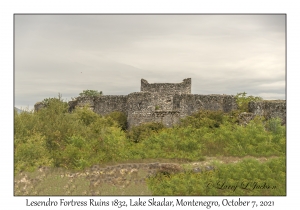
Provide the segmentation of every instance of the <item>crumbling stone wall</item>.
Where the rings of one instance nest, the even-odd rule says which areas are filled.
[[[191,94],[191,79],[189,78],[180,83],[156,83],[150,84],[144,79],[141,80],[141,92],[137,92],[126,95],[113,95],[89,97],[78,97],[74,100],[69,102],[69,111],[71,111],[77,107],[82,107],[88,105],[91,110],[101,115],[105,115],[115,111],[124,112],[127,116],[127,122],[128,128],[149,122],[160,122],[169,127],[170,127],[180,122],[180,119],[190,115],[200,110],[208,110],[229,112],[238,108],[235,97],[232,95],[207,95]],[[272,117],[280,117],[285,124],[286,110],[286,102],[282,100],[280,101],[271,101],[249,102],[249,109],[252,114],[244,114],[240,116],[240,121],[247,123],[257,115],[263,116],[268,119]],[[35,106],[35,111],[43,107],[39,102]]]
[[[174,124],[178,123],[180,119],[179,111],[173,110],[173,96],[168,92],[136,92],[137,93],[132,93],[128,95],[127,106],[127,113],[128,127],[136,126],[142,123],[153,122],[160,122],[164,124],[168,127],[170,127]]]
[[[45,108],[45,105],[41,102],[37,102],[34,106],[34,110],[37,111],[43,108]]]
[[[227,112],[238,108],[233,96],[221,95],[197,95],[191,94],[191,78],[187,79],[184,79],[182,83],[173,84],[169,83],[158,83],[150,84],[144,79],[141,80],[141,92],[137,93],[129,94],[127,103],[128,103],[127,111],[128,115],[128,124],[129,128],[147,122],[160,122],[169,127],[180,122],[180,119],[202,109],[211,110],[221,110]]]
[[[141,81],[141,91],[145,91],[152,92],[160,93],[177,94],[191,94],[191,78],[186,78],[188,79],[184,79],[183,82],[179,83],[148,83],[148,81],[143,79]]]
[[[94,107],[95,105],[94,100],[95,102],[96,97],[77,97],[76,100],[75,100],[68,102],[69,107],[69,111],[71,111],[77,107],[82,107],[87,106],[93,111],[94,111]]]
[[[264,101],[259,101],[255,102],[253,101],[249,102],[248,107],[249,111],[252,113],[256,116],[262,116],[266,118],[267,119],[279,117],[282,121],[282,124],[286,124],[286,101],[284,100],[262,100]]]
[[[127,113],[127,100],[128,96],[118,95],[109,95],[105,96],[101,96],[95,99],[94,104],[94,112],[95,112],[102,115],[106,115],[112,112],[117,111]]]
[[[150,105],[152,104],[151,100],[152,101],[151,93],[147,92],[136,92],[128,95],[127,106],[127,122],[128,128],[138,125],[142,123],[151,122],[153,119],[153,115],[152,117],[154,107]]]
[[[69,110],[71,111],[77,107],[82,107],[87,106],[93,111],[101,115],[105,115],[115,111],[127,112],[127,96],[119,95],[105,95],[107,96],[91,97],[77,97],[76,100],[71,101],[67,104],[69,104]]]
[[[182,118],[186,116],[188,116],[200,110],[209,110],[216,111],[221,110],[219,111],[229,112],[237,109],[237,104],[235,99],[233,95],[206,95],[188,94],[184,94],[182,95],[175,95],[174,98],[173,106],[173,110],[178,110],[180,113],[180,117]]]
[[[163,124],[167,127],[172,127],[174,125],[178,124],[180,121],[180,112],[176,110],[164,111],[156,110],[153,114],[154,118],[153,121],[155,122],[159,122]]]

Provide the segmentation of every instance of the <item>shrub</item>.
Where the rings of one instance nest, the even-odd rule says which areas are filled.
[[[14,156],[14,160],[15,174],[16,172],[25,171],[32,171],[41,166],[48,166],[52,165],[52,159],[45,145],[45,136],[39,133],[33,133],[32,135],[25,137],[23,137],[21,141],[19,138],[15,138],[14,151],[15,152]]]
[[[285,126],[282,126],[282,121],[281,119],[277,117],[278,118],[273,118],[269,119],[266,123],[266,126],[267,130],[275,134],[280,134],[284,133],[285,135]]]
[[[232,125],[228,123],[220,126],[220,128],[215,130],[210,134],[206,134],[204,137],[205,141],[204,144],[207,145],[207,142],[212,142],[217,145],[222,145],[222,151],[220,151],[220,155],[244,156],[247,155],[260,156],[281,155],[285,155],[285,133],[283,132],[275,134],[271,132],[266,132],[265,127],[263,120],[257,117],[246,126]],[[278,142],[282,142],[279,145]],[[206,152],[210,152],[207,149]]]
[[[184,127],[191,126],[197,129],[202,127],[213,128],[218,128],[222,124],[229,119],[229,116],[223,112],[221,111],[199,110],[201,111],[199,111],[181,120],[181,122],[180,126]]]
[[[103,95],[102,91],[92,90],[83,90],[83,92],[78,94],[80,95],[78,96],[83,97],[88,97],[99,96]]]
[[[145,123],[138,126],[136,126],[130,129],[127,134],[128,139],[129,139],[133,142],[137,143],[142,141],[151,135],[157,133],[165,127],[162,123],[152,122],[150,123]]]
[[[154,196],[169,196],[173,195],[188,196],[194,196],[198,195],[207,196],[224,196],[228,195],[232,196],[255,195],[255,196],[286,195],[286,172],[285,157],[281,158],[275,158],[263,163],[253,159],[246,159],[240,162],[240,163],[226,164],[215,163],[216,170],[208,171],[204,171],[200,173],[194,173],[190,171],[186,171],[181,173],[171,174],[166,175],[159,173],[155,176],[151,177],[147,180],[147,183]],[[254,187],[258,185],[267,187]]]
[[[262,99],[261,97],[247,96],[246,97],[247,93],[243,92],[244,93],[237,93],[237,95],[235,97],[238,107],[238,109],[242,112],[249,112],[248,105],[250,101],[261,101]]]
[[[47,108],[51,107],[51,109],[56,111],[56,113],[66,113],[68,110],[68,103],[63,101],[62,99],[62,95],[60,94],[58,94],[58,98],[48,98],[44,99],[41,103]]]
[[[34,129],[38,123],[38,118],[36,113],[32,112],[25,112],[17,113],[17,111],[14,111],[14,135],[15,139],[22,139],[26,137],[31,135],[34,130]]]
[[[99,118],[101,118],[101,116],[97,114],[91,110],[90,110],[88,106],[86,106],[82,108],[76,108],[74,112],[74,116],[75,114],[76,116],[85,126],[89,126],[90,124],[94,122]]]
[[[187,160],[185,161],[194,160],[198,160],[202,158],[202,150],[203,144],[201,143],[201,139],[206,128],[196,130],[191,127],[184,128],[178,127],[179,128],[161,129],[158,133],[152,134],[144,138],[140,143],[136,144],[132,144],[130,149],[133,154],[137,157],[142,158],[148,158],[152,159],[155,158],[172,159]]]
[[[124,132],[127,128],[127,117],[125,113],[116,111],[114,112],[113,112],[105,116],[106,118],[110,117],[111,118],[117,123],[118,127],[120,127]]]

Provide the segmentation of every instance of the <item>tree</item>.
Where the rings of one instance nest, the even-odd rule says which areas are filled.
[[[252,101],[259,101],[264,100],[260,97],[256,97],[249,95],[251,96],[245,96],[248,94],[244,92],[242,93],[237,93],[237,95],[235,96],[239,110],[243,112],[249,112],[248,107],[249,102]]]
[[[102,91],[92,90],[83,90],[83,92],[78,94],[80,95],[78,96],[83,97],[88,97],[95,96],[99,96],[103,95]]]

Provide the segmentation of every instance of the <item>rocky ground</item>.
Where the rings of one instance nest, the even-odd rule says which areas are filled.
[[[226,164],[231,163],[236,163],[246,158],[253,158],[263,162],[273,157],[264,158],[264,157],[257,158],[253,157],[245,157],[241,158],[237,157],[206,157],[204,161],[194,162],[189,163],[167,162],[136,163],[114,164],[105,166],[95,165],[83,171],[78,172],[44,167],[39,168],[37,171],[30,173],[25,173],[23,172],[15,177],[14,184],[14,191],[15,195],[151,195],[146,183],[147,178],[159,172],[166,173],[168,174],[181,172],[185,170],[189,170],[195,173],[200,173],[209,170],[215,170],[214,162],[217,162]]]

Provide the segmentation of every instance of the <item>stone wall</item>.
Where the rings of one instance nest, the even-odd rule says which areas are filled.
[[[136,126],[142,123],[151,122],[161,122],[168,127],[170,127],[175,123],[179,122],[180,117],[179,112],[173,109],[173,95],[165,92],[158,92],[160,93],[154,92],[153,93],[147,92],[138,92],[134,93],[128,94],[127,107],[128,127]]]
[[[34,110],[37,111],[43,108],[45,108],[45,105],[41,102],[37,102],[34,106]]]
[[[128,127],[136,126],[142,123],[151,122],[161,122],[169,127],[180,122],[180,119],[200,110],[219,110],[227,112],[237,109],[237,105],[235,101],[234,96],[230,95],[205,95],[183,94],[179,94],[171,95],[167,93],[160,93],[141,92],[137,93],[133,93],[128,95],[127,107],[128,121]]]
[[[237,106],[236,101],[233,95],[206,95],[188,94],[185,94],[181,95],[176,95],[174,96],[173,105],[173,110],[177,110],[180,112],[180,116],[181,118],[192,114],[200,110],[209,110],[216,111],[221,110],[219,111],[229,112],[237,109]]]
[[[167,127],[172,127],[174,125],[178,124],[180,121],[180,112],[175,110],[168,111],[164,111],[156,110],[153,114],[154,118],[153,121],[155,122],[159,122],[163,124]]]
[[[128,128],[138,125],[142,123],[150,122],[154,119],[152,115],[154,107],[152,105],[151,107],[152,96],[151,98],[151,93],[147,92],[135,92],[137,93],[132,93],[128,95],[127,106],[127,116]]]
[[[95,99],[94,104],[94,112],[95,112],[102,115],[106,115],[112,112],[117,111],[127,113],[127,100],[128,96],[118,95],[109,95],[105,96],[102,96]]]
[[[127,112],[127,96],[119,95],[105,95],[107,96],[91,97],[77,97],[76,100],[71,101],[67,104],[69,104],[69,111],[71,111],[77,107],[82,107],[87,106],[93,111],[98,114],[103,115],[105,115],[115,111]]]
[[[190,94],[191,92],[191,78],[186,78],[188,79],[184,79],[183,82],[179,83],[148,83],[147,80],[141,79],[141,91],[145,91],[152,92],[160,93],[177,94]]]
[[[81,107],[88,106],[90,109],[94,111],[95,102],[94,104],[94,102],[97,97],[77,97],[76,100],[70,101],[68,103],[69,107],[69,111],[71,111],[77,107]]]
[[[77,107],[82,107],[87,105],[91,110],[101,115],[106,115],[112,112],[117,111],[124,112],[127,116],[128,128],[149,122],[160,122],[169,127],[180,122],[181,119],[194,113],[200,110],[208,110],[229,112],[238,108],[235,97],[232,95],[207,95],[191,94],[191,79],[189,78],[180,83],[156,83],[150,84],[144,79],[141,80],[141,92],[131,93],[127,95],[111,95],[95,97],[78,97],[74,100],[69,102],[69,111],[71,111]],[[249,105],[250,114],[244,114],[240,116],[240,120],[246,122],[246,124],[257,115],[263,116],[268,119],[272,117],[280,117],[285,124],[286,118],[286,102],[282,100],[280,101],[272,101],[250,102]],[[35,106],[35,110],[41,109],[43,106],[39,102]]]
[[[284,100],[265,100],[256,102],[253,101],[248,103],[249,112],[253,113],[256,116],[263,116],[267,119],[278,117],[282,120],[282,124],[286,124],[286,101]]]

